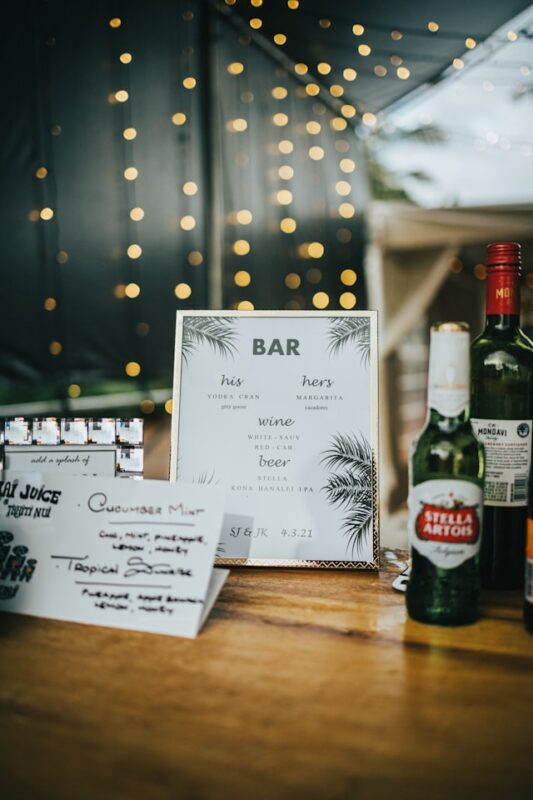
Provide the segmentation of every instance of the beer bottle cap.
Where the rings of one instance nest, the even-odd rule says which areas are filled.
[[[437,323],[431,327],[431,330],[435,332],[469,332],[469,327],[468,323],[464,322],[459,322],[453,321],[451,322],[441,322]]]

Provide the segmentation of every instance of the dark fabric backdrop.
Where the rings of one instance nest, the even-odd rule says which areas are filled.
[[[34,397],[40,386],[53,380],[62,385],[125,377],[128,362],[140,364],[139,381],[171,381],[175,312],[177,308],[233,307],[246,300],[256,308],[312,308],[316,292],[328,293],[328,308],[339,308],[342,292],[355,293],[358,308],[366,306],[362,261],[366,181],[359,141],[349,123],[344,131],[330,127],[337,114],[327,101],[308,96],[297,75],[206,3],[136,0],[82,4],[56,0],[22,1],[5,14],[2,48],[2,125],[0,129],[0,171],[2,206],[0,369],[2,387],[26,384]],[[358,273],[355,286],[343,285],[340,275],[346,267]],[[286,216],[297,221],[294,233],[282,233],[279,222]],[[342,219],[338,209],[343,201],[354,204],[355,216]],[[323,245],[323,255],[311,259],[306,245],[313,242]],[[355,160],[357,168],[347,175],[339,167],[342,158]],[[292,192],[293,202],[281,206],[277,194],[283,188]],[[235,219],[237,210],[250,210],[252,221],[242,225]],[[339,196],[335,186],[340,179],[350,183],[349,196]],[[251,249],[246,255],[235,254],[235,242],[245,240]],[[273,87],[286,87],[288,97],[279,101],[272,96]],[[312,136],[305,128],[309,121],[320,122],[321,132]],[[278,127],[272,120],[276,113],[287,114],[288,124]],[[323,159],[311,160],[309,147],[322,147]],[[281,165],[293,168],[289,181],[278,176]],[[136,181],[123,178],[128,166],[139,170]],[[292,153],[280,153],[280,140],[292,141]],[[139,259],[127,256],[131,244],[142,247]],[[245,131],[231,131],[234,119],[248,123]],[[134,127],[138,135],[132,140],[124,139],[123,130]],[[145,211],[141,221],[129,218],[134,207]],[[228,65],[238,62],[245,70],[232,75]],[[115,92],[127,91],[127,102],[116,102]],[[193,90],[182,86],[188,76],[197,80]],[[193,181],[197,193],[187,195],[182,188]],[[120,54],[132,53],[131,63],[120,63]],[[53,218],[41,219],[40,212],[50,208]],[[39,167],[46,167],[46,178],[35,177]],[[249,273],[250,284],[242,284],[242,272]],[[108,22],[115,17],[122,21],[115,29]]]

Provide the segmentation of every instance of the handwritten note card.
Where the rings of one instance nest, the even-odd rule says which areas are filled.
[[[228,574],[226,570],[212,570],[221,527],[224,497],[221,488],[198,485],[172,484],[162,481],[131,482],[112,478],[78,477],[60,474],[7,472],[0,482],[0,610],[100,625],[189,637],[197,636]]]

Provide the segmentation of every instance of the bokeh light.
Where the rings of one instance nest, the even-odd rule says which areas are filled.
[[[179,299],[182,300],[188,299],[192,294],[192,290],[189,284],[185,283],[180,283],[175,286],[174,291],[175,296]]]
[[[125,373],[130,377],[137,377],[141,372],[141,366],[138,362],[134,361],[129,361],[125,366]]]
[[[329,304],[330,300],[329,295],[325,292],[321,291],[315,293],[312,298],[312,303],[314,307],[320,310],[327,308]]]

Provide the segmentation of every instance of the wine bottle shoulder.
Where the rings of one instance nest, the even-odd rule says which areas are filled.
[[[495,370],[501,374],[508,372],[516,378],[520,377],[531,380],[533,372],[533,343],[521,330],[517,329],[510,336],[510,332],[501,332],[495,333],[485,331],[472,342],[471,348],[472,368],[473,372],[485,371],[489,373]]]
[[[473,339],[471,346],[472,353],[490,349],[498,350],[503,349],[517,350],[527,353],[533,354],[533,343],[529,337],[519,328],[507,329],[499,329],[495,327],[490,328],[486,327],[478,336]]]
[[[471,356],[471,417],[490,420],[531,420],[533,413],[533,346],[528,338],[519,330],[515,330],[511,336],[502,337],[500,332],[494,336],[485,332],[472,343]]]

